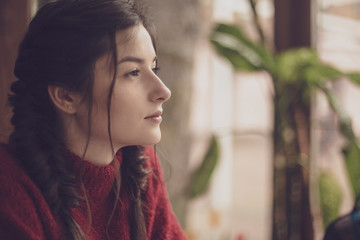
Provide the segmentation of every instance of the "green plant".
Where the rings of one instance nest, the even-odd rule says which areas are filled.
[[[195,170],[191,176],[188,187],[188,195],[190,199],[195,198],[205,193],[208,188],[211,177],[216,166],[218,162],[219,154],[219,149],[218,142],[215,136],[213,136],[207,151],[199,167]]]
[[[321,213],[323,221],[323,226],[326,227],[334,220],[338,217],[338,213],[340,206],[342,198],[342,193],[341,188],[338,183],[334,175],[324,172],[319,175],[319,181],[318,181],[320,197],[320,201]]]
[[[345,140],[344,154],[347,168],[352,187],[355,195],[360,194],[360,150],[358,141],[354,135],[350,119],[328,87],[329,83],[345,76],[356,85],[360,85],[360,73],[345,73],[329,65],[322,62],[316,52],[310,48],[297,48],[279,53],[275,53],[269,50],[263,44],[258,44],[247,37],[238,26],[225,24],[218,24],[211,34],[210,40],[219,54],[229,60],[235,70],[250,71],[267,71],[272,78],[274,89],[273,103],[274,107],[274,131],[273,135],[274,145],[274,174],[273,239],[289,239],[293,237],[301,239],[312,239],[312,221],[309,197],[310,135],[310,100],[315,91],[322,91],[325,95],[331,108],[338,117],[340,130]]]

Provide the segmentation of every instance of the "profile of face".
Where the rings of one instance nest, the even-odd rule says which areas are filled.
[[[111,135],[113,146],[115,151],[125,146],[134,145],[146,145],[158,143],[161,137],[160,124],[162,120],[163,103],[170,98],[171,92],[164,84],[156,74],[157,66],[157,58],[150,35],[142,24],[120,31],[116,32],[117,56],[117,62],[116,77],[111,100],[110,117]],[[96,61],[94,69],[93,103],[92,107],[91,128],[91,133],[88,152],[97,151],[104,152],[103,148],[109,150],[108,120],[108,98],[111,84],[114,77],[114,72],[112,58],[112,53],[108,53]],[[81,100],[82,96],[76,94],[71,96],[71,101],[75,108],[68,109],[64,107],[68,121],[65,120],[66,135],[67,141],[73,151],[80,153],[83,149],[84,143],[88,137],[88,129],[87,125],[88,117],[88,104]]]

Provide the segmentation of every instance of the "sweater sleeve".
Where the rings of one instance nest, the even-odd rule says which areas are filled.
[[[31,199],[27,196],[25,191],[20,187],[16,186],[12,186],[13,187],[10,192],[5,190],[9,190],[2,187],[0,194],[0,239],[16,239],[23,240],[27,239],[32,240],[40,240],[45,239],[42,229],[41,222],[36,212],[36,209]]]
[[[166,187],[161,168],[160,164],[156,156],[152,147],[148,146],[144,154],[149,158],[148,162],[151,172],[150,170],[148,181],[148,191],[146,195],[146,210],[145,215],[147,220],[148,230],[148,239],[171,240],[185,240],[187,239],[173,211],[167,195]]]
[[[34,240],[54,239],[54,233],[56,230],[56,223],[49,210],[45,201],[37,188],[27,176],[10,157],[0,148],[0,239]]]

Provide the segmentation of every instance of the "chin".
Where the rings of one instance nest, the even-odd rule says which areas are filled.
[[[161,133],[157,134],[155,134],[152,136],[150,138],[150,135],[147,141],[146,141],[147,143],[143,145],[153,145],[159,143],[161,139]]]
[[[146,136],[142,136],[141,139],[133,139],[132,141],[128,141],[126,145],[125,143],[126,146],[135,145],[142,145],[144,146],[149,145],[153,145],[159,143],[161,139],[161,135],[150,135],[152,136],[147,135]]]
[[[145,145],[152,145],[156,144],[160,142],[161,138],[156,138],[158,139],[155,139],[151,141],[150,140],[148,144]]]

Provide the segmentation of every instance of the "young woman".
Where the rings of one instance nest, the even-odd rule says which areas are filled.
[[[155,44],[152,29],[140,8],[130,0],[59,0],[41,8],[32,21],[20,47],[14,71],[18,80],[12,84],[9,102],[13,108],[12,123],[14,127],[9,144],[0,146],[0,239],[25,239],[29,240],[76,239],[96,240],[101,239],[186,239],[172,211],[166,194],[165,185],[152,145],[157,143],[161,138],[160,126],[163,103],[169,99],[171,93],[156,74],[158,69]]]

